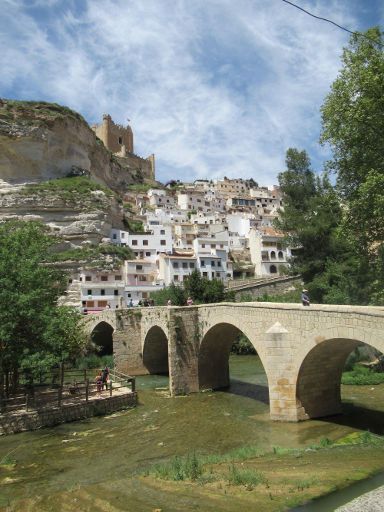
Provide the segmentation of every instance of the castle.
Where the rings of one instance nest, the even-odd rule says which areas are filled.
[[[145,159],[134,154],[133,132],[131,127],[128,125],[125,127],[114,122],[109,114],[104,114],[102,123],[98,125],[93,125],[92,128],[98,138],[104,143],[105,147],[113,153],[122,167],[126,168],[145,178],[155,180],[155,157],[153,153]]]

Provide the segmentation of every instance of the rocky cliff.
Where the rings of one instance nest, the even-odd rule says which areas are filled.
[[[65,107],[59,105],[42,102],[25,102],[0,99],[0,180],[6,185],[30,183],[65,177],[72,174],[88,174],[93,179],[119,193],[136,181],[135,173],[121,166],[115,157],[105,147],[82,117],[77,113]]]
[[[138,182],[135,170],[124,168],[98,138],[85,121],[78,113],[59,105],[42,102],[25,102],[0,99],[0,221],[12,218],[42,221],[63,238],[62,248],[66,250],[73,248],[99,244],[109,238],[111,226],[122,228],[124,216],[121,204],[121,197],[129,185]]]

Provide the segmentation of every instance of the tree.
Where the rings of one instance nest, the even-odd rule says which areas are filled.
[[[182,306],[186,305],[187,297],[191,297],[195,304],[221,302],[227,300],[233,300],[233,295],[226,292],[222,281],[215,279],[210,280],[202,276],[200,272],[195,269],[184,281],[182,286],[177,286],[173,283],[169,286],[162,289],[151,294],[151,296],[154,300],[156,305],[166,305],[168,300],[171,300],[172,305]]]
[[[346,278],[347,274],[359,276],[359,265],[354,254],[352,245],[347,237],[341,232],[341,225],[343,214],[340,200],[326,173],[317,177],[310,167],[310,161],[305,151],[301,151],[291,148],[287,152],[287,170],[279,175],[279,181],[283,195],[284,210],[280,212],[280,216],[275,225],[286,234],[286,241],[293,249],[292,270],[293,274],[300,274],[310,291],[312,300],[316,302],[349,303],[355,301],[351,281]]]
[[[383,226],[384,216],[381,197],[384,172],[384,65],[383,34],[377,26],[365,32],[369,39],[357,34],[352,35],[348,47],[344,49],[342,59],[343,66],[322,106],[322,127],[321,142],[329,144],[334,156],[327,166],[337,174],[337,186],[345,202],[347,213],[347,224],[356,238],[362,251],[369,252],[372,241],[383,241],[383,228],[378,230],[379,225]]]
[[[27,361],[48,359],[57,362],[71,357],[81,346],[84,340],[78,328],[79,315],[67,309],[57,307],[57,299],[64,290],[66,282],[65,273],[49,263],[50,251],[56,240],[47,233],[43,225],[33,222],[8,221],[0,225],[0,373],[13,371],[15,385],[19,368],[27,366]]]

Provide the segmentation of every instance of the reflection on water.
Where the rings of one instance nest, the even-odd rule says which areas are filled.
[[[266,378],[258,356],[235,356],[230,359],[231,387],[226,391],[201,393],[184,397],[170,398],[167,392],[168,378],[163,376],[147,376],[138,378],[139,406],[135,409],[76,423],[66,424],[49,429],[0,438],[0,459],[9,452],[17,461],[17,466],[12,472],[12,480],[2,487],[0,506],[14,499],[37,495],[48,495],[57,491],[107,481],[111,483],[125,476],[129,476],[153,463],[177,454],[184,454],[194,450],[204,453],[222,453],[245,444],[259,445],[261,449],[275,446],[296,447],[318,442],[322,437],[336,439],[358,428],[368,428],[372,431],[378,431],[383,428],[384,406],[383,386],[371,388],[350,386],[343,389],[347,415],[323,420],[298,423],[279,423],[269,421],[268,391]]]

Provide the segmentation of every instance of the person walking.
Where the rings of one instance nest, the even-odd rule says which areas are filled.
[[[189,306],[193,305],[193,301],[191,297],[189,296],[187,300],[187,305]]]
[[[303,307],[304,306],[310,306],[310,301],[307,289],[303,289],[301,295],[301,299]]]

